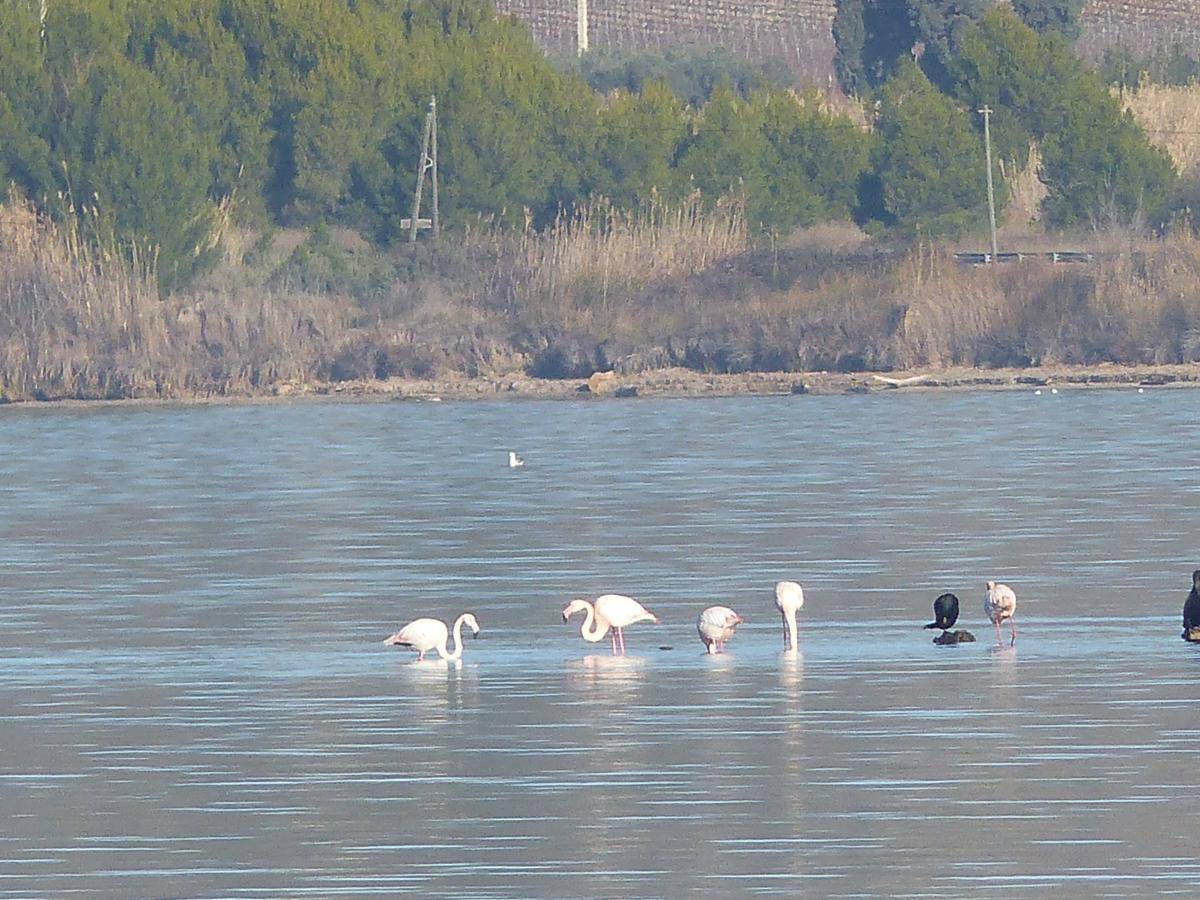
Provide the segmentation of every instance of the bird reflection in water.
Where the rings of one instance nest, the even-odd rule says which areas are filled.
[[[420,662],[397,662],[394,667],[398,683],[399,699],[420,705],[422,718],[427,722],[444,721],[449,712],[463,709],[466,702],[464,687],[464,667],[461,660],[445,660],[438,658],[427,658]]]
[[[802,686],[804,669],[803,662],[803,654],[796,650],[785,650],[779,654],[779,679],[780,685],[786,692],[798,692]]]
[[[622,705],[636,700],[647,674],[647,662],[645,658],[589,654],[579,659],[568,661],[566,671],[568,689],[585,692],[599,700]]]
[[[1002,645],[990,647],[989,656],[993,664],[990,682],[989,695],[993,709],[1003,709],[1011,711],[1019,711],[1022,707],[1022,700],[1019,689],[1019,681],[1018,652],[1014,645]]]

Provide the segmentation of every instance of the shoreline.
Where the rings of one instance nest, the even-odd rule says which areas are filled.
[[[961,367],[885,372],[754,372],[735,374],[710,374],[676,368],[626,374],[596,373],[587,379],[538,379],[519,373],[486,377],[450,376],[433,379],[398,379],[333,382],[281,383],[261,392],[248,394],[199,394],[185,397],[55,398],[4,401],[0,408],[20,408],[167,405],[225,405],[291,402],[343,402],[543,400],[664,399],[715,397],[905,393],[1063,389],[1200,387],[1200,363],[1182,365],[1128,366],[1113,364],[995,369]]]

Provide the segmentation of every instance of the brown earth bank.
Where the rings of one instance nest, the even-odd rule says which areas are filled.
[[[927,392],[937,390],[1024,390],[1110,387],[1145,388],[1200,386],[1200,364],[1169,366],[1125,367],[1110,365],[1086,367],[1045,367],[1022,369],[951,368],[943,370],[876,373],[807,372],[803,373],[755,372],[732,374],[709,374],[674,368],[623,375],[601,371],[586,379],[541,379],[518,375],[493,378],[396,379],[278,386],[275,397],[322,397],[395,400],[414,399],[543,399],[572,400],[779,395],[811,395]]]
[[[60,406],[133,405],[153,406],[253,404],[291,402],[334,402],[564,400],[583,401],[635,399],[905,393],[933,393],[951,391],[1051,391],[1074,389],[1174,389],[1200,386],[1200,364],[1128,367],[1107,364],[1098,366],[985,369],[962,367],[939,370],[874,373],[805,372],[801,373],[757,372],[734,374],[706,374],[676,367],[627,375],[599,371],[587,379],[546,379],[517,375],[498,377],[445,377],[429,379],[398,378],[332,382],[283,382],[262,393],[197,395],[186,399],[158,399],[148,398],[87,400],[68,398],[6,402],[8,408]]]

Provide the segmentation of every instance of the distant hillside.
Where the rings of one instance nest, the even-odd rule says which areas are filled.
[[[1143,52],[1159,47],[1179,43],[1194,50],[1200,48],[1200,0],[1088,0],[1082,13],[1081,22],[1083,31],[1077,46],[1087,58],[1098,58],[1107,47],[1120,46]]]
[[[589,43],[593,49],[645,50],[686,44],[717,45],[755,59],[780,59],[801,81],[823,85],[832,83],[834,47],[831,27],[836,8],[834,0],[590,0],[588,5]],[[1200,50],[1200,0],[1088,0],[1082,15],[1081,53],[1097,59],[1108,46],[1123,45],[1140,51],[1177,42]],[[496,0],[497,8],[528,23],[541,47],[551,54],[573,54],[576,50],[576,0]]]
[[[822,84],[833,78],[834,45],[830,28],[837,8],[833,0],[640,0],[588,0],[589,42],[592,49],[619,49],[642,50],[689,44],[721,47],[754,59],[780,59],[803,81]],[[515,15],[530,26],[539,44],[550,54],[572,54],[576,52],[576,0],[495,0],[498,10]]]

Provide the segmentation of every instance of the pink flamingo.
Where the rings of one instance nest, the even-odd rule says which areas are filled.
[[[429,650],[436,649],[441,658],[450,661],[455,661],[461,658],[463,652],[462,627],[464,623],[477,635],[481,629],[474,615],[470,613],[463,613],[455,621],[453,631],[455,650],[449,653],[447,649],[449,630],[444,622],[431,618],[420,618],[409,623],[399,631],[385,639],[384,644],[391,646],[408,646],[418,651],[418,661],[422,661]]]
[[[804,604],[804,595],[802,587],[799,583],[791,581],[779,581],[775,587],[776,605],[781,614],[783,622],[783,637],[785,650],[794,650],[798,649],[796,613]]]
[[[637,622],[648,621],[659,623],[659,619],[631,597],[617,594],[605,594],[596,598],[594,604],[585,599],[573,599],[562,611],[563,621],[567,622],[573,614],[581,610],[586,612],[586,617],[581,627],[581,635],[585,641],[596,643],[612,628],[612,651],[614,655],[624,654],[625,648],[622,629]]]
[[[1014,646],[1016,637],[1015,618],[1016,597],[1014,591],[1006,585],[988,580],[983,604],[985,613],[996,629],[997,645],[1002,645],[1001,630],[1001,623],[1007,619],[1011,627],[1011,635],[1010,646]]]
[[[744,623],[744,618],[728,607],[720,606],[713,606],[704,610],[698,617],[697,628],[700,638],[707,648],[709,655],[723,652],[725,643],[733,636],[737,625]]]

